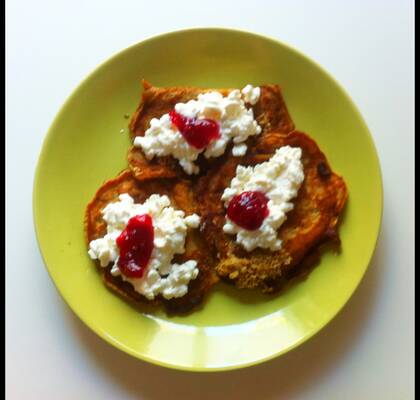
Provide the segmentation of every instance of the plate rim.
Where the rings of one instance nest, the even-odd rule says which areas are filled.
[[[349,300],[355,293],[368,268],[377,249],[383,221],[384,203],[383,177],[379,154],[372,134],[363,116],[350,96],[341,84],[323,67],[319,63],[291,45],[273,37],[251,31],[230,27],[208,26],[206,27],[192,27],[168,31],[155,35],[149,35],[144,39],[136,42],[114,53],[103,61],[87,74],[75,87],[62,103],[47,130],[37,157],[36,166],[33,177],[32,196],[32,216],[37,244],[41,255],[44,266],[55,288],[70,310],[88,328],[102,339],[114,347],[135,358],[152,364],[171,369],[193,372],[216,372],[240,369],[261,364],[287,353],[303,344],[331,323],[347,304]],[[44,251],[40,244],[40,235],[37,223],[38,217],[37,202],[39,182],[41,178],[41,166],[44,153],[52,137],[55,126],[70,102],[95,74],[126,52],[130,52],[134,47],[179,34],[190,34],[198,31],[211,33],[216,32],[237,33],[255,37],[272,43],[296,54],[325,74],[343,95],[352,109],[358,116],[366,131],[370,149],[374,157],[378,175],[378,205],[380,209],[379,216],[375,229],[375,241],[367,262],[358,280],[349,294],[335,312],[330,314],[325,323],[317,327],[291,345],[269,355],[244,363],[215,367],[205,367],[185,366],[159,360],[137,352],[111,337],[93,322],[85,319],[72,307],[53,278],[51,270],[46,261]]]

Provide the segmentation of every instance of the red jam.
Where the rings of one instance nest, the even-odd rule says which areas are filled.
[[[120,251],[118,266],[122,274],[131,278],[141,278],[150,259],[153,248],[154,235],[153,222],[151,217],[147,213],[142,215],[137,215],[129,219],[127,226],[124,231],[120,234],[116,240],[117,245]]]
[[[269,210],[267,204],[269,200],[264,193],[257,191],[246,191],[233,197],[228,206],[227,211],[227,216],[237,225],[247,230],[256,230],[262,225],[263,221],[269,214]]]
[[[209,119],[199,119],[186,117],[178,113],[173,109],[169,114],[171,122],[176,126],[182,135],[189,144],[197,149],[202,149],[208,145],[211,141],[220,138],[220,129],[219,125],[216,121]]]

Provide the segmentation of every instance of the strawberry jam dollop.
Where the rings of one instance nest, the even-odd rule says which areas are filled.
[[[220,125],[214,120],[205,118],[205,119],[190,118],[178,113],[173,109],[169,114],[171,122],[175,125],[187,142],[193,147],[200,150],[204,148],[212,141],[220,137]]]
[[[147,214],[143,214],[141,215],[137,215],[129,219],[126,227],[116,240],[120,253],[118,262],[118,266],[122,274],[130,278],[141,278],[145,271],[147,265],[150,259],[153,248],[154,234],[153,222],[151,216]]]
[[[269,214],[269,210],[267,204],[269,200],[265,194],[259,191],[244,191],[238,195],[234,196],[229,203],[227,210],[227,215],[229,219],[242,228],[248,230],[256,230],[261,226],[264,220]]]

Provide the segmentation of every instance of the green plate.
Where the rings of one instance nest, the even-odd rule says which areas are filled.
[[[199,371],[224,370],[253,365],[283,354],[308,339],[328,323],[344,305],[357,287],[370,261],[378,235],[382,211],[382,189],[379,163],[373,142],[366,125],[350,98],[328,73],[299,52],[275,40],[242,31],[210,28],[179,31],[151,38],[122,51],[100,66],[75,90],[56,117],[45,139],[35,176],[33,201],[36,232],[43,257],[50,275],[62,296],[80,319],[101,337],[116,347],[140,359],[171,368]],[[304,282],[295,285],[284,294],[272,297],[240,291],[220,283],[201,308],[188,316],[168,318],[161,310],[153,314],[139,313],[105,288],[86,251],[83,229],[84,208],[100,185],[126,167],[126,153],[130,143],[125,115],[133,113],[139,101],[141,77],[158,86],[189,85],[208,87],[242,87],[246,84],[277,83],[282,87],[287,105],[297,128],[306,132],[315,138],[336,171],[344,177],[349,189],[349,200],[340,229],[343,250],[339,255],[325,253],[321,263]]]

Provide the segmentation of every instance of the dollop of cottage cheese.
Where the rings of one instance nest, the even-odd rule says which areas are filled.
[[[225,189],[221,198],[227,208],[230,201],[234,196],[246,191],[262,191],[269,199],[268,204],[269,214],[258,229],[252,231],[243,229],[237,225],[226,216],[226,221],[223,227],[223,231],[228,234],[236,234],[236,242],[242,245],[247,251],[251,251],[258,247],[269,249],[273,251],[281,249],[282,243],[277,237],[277,231],[287,218],[286,213],[293,209],[294,205],[291,200],[296,197],[304,178],[303,166],[301,160],[302,152],[300,148],[285,146],[278,149],[274,155],[267,161],[253,167],[251,166],[246,167],[239,165],[229,187]]]
[[[179,131],[171,122],[169,114],[162,115],[159,119],[155,118],[151,120],[150,126],[146,131],[144,136],[139,136],[134,139],[134,146],[141,147],[146,157],[150,159],[156,156],[162,156],[171,155],[178,160],[184,171],[188,174],[197,174],[200,170],[194,163],[200,153],[204,153],[205,158],[220,157],[225,151],[228,144],[232,139],[234,145],[232,151],[233,156],[240,156],[246,153],[247,147],[244,142],[251,136],[261,134],[261,129],[254,117],[252,108],[247,108],[244,103],[254,104],[258,101],[260,94],[260,88],[248,85],[241,91],[237,89],[232,91],[225,97],[217,92],[208,92],[199,94],[197,100],[191,100],[186,103],[178,103],[174,106],[176,112],[186,117],[201,119],[207,118],[218,122],[220,127],[220,137],[203,149],[196,149],[187,142]]]
[[[181,264],[172,264],[171,262],[175,254],[180,254],[184,253],[185,240],[188,228],[198,228],[200,221],[199,215],[193,214],[185,217],[185,212],[172,208],[168,197],[155,194],[151,195],[143,204],[137,204],[129,194],[121,194],[118,201],[109,204],[102,210],[103,218],[107,225],[107,234],[103,237],[90,242],[88,254],[93,259],[98,259],[101,266],[105,267],[113,263],[111,271],[112,275],[121,275],[122,279],[131,283],[135,290],[149,299],[153,299],[160,294],[166,299],[184,296],[188,291],[188,283],[197,277],[199,272],[196,260],[189,260]],[[146,270],[142,278],[129,278],[121,274],[118,265],[119,249],[116,243],[117,238],[125,228],[130,218],[142,214],[148,214],[152,217],[154,230],[154,248]]]

